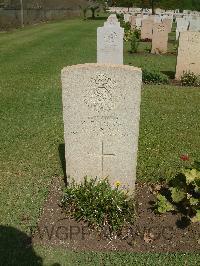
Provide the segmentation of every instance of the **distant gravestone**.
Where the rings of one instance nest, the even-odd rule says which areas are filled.
[[[82,65],[70,66],[62,69],[62,93],[63,107],[64,129],[66,168],[69,184],[73,179],[79,184],[85,176],[100,179],[108,177],[112,185],[117,181],[121,182],[121,187],[126,190],[133,191],[135,184],[138,143],[141,95],[142,71],[140,69],[129,66],[93,64],[86,64]]]
[[[156,54],[162,54],[167,53],[168,41],[168,30],[165,24],[161,23],[155,23],[153,27],[152,47],[151,53]]]
[[[111,14],[108,18],[106,22],[104,22],[104,26],[116,26],[120,27],[120,23],[117,18],[116,14]]]
[[[176,72],[176,79],[180,79],[184,72],[192,72],[195,74],[199,75],[200,73],[200,32],[194,32],[186,31],[188,32],[184,32],[180,33],[179,44],[177,61]]]
[[[136,27],[137,29],[141,29],[142,23],[142,18],[140,17],[136,17]]]
[[[172,26],[173,21],[172,20],[168,18],[164,18],[162,22],[163,22],[164,26],[165,25],[168,32],[169,34],[171,32]]]
[[[131,15],[129,14],[124,14],[124,20],[126,23],[131,21],[130,20]]]
[[[190,19],[189,24],[189,31],[195,31],[200,32],[200,18],[195,18],[197,19]]]
[[[136,27],[136,16],[133,16],[133,14],[130,18],[131,29],[133,29],[133,31]]]
[[[160,16],[155,16],[154,18],[154,22],[157,23],[161,23],[162,21]]]
[[[143,40],[147,39],[151,40],[152,38],[153,29],[153,25],[154,23],[152,19],[143,19],[142,22],[141,35],[141,39]]]
[[[107,22],[105,22],[103,27],[99,27],[97,30],[97,63],[102,63],[102,64],[106,63],[113,64],[123,64],[123,47],[124,29],[120,27],[120,24],[117,19],[116,15],[112,15],[108,18]]]
[[[178,18],[180,19],[177,19],[177,23],[176,34],[176,40],[178,40],[180,33],[180,32],[184,32],[188,30],[189,25],[189,21],[186,20],[182,18]]]

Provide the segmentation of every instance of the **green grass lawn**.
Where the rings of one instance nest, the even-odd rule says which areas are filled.
[[[0,115],[1,119],[0,144],[0,214],[1,224],[14,227],[26,233],[30,225],[35,225],[48,192],[49,185],[53,176],[64,176],[59,156],[59,145],[64,143],[63,136],[62,110],[60,72],[63,66],[96,61],[96,29],[103,24],[103,20],[90,21],[84,22],[77,19],[59,22],[33,26],[7,33],[0,33]],[[138,181],[147,181],[156,182],[160,177],[169,178],[182,166],[179,156],[186,153],[192,158],[200,160],[200,143],[199,138],[200,126],[199,122],[200,112],[200,88],[186,88],[159,85],[161,86],[144,86],[142,92],[141,116],[138,165],[137,175]],[[139,255],[115,253],[107,255],[112,258],[113,265],[123,265],[127,263],[137,263],[137,265],[155,265],[155,261],[159,265],[194,265],[197,255]],[[172,55],[151,55],[146,52],[129,55],[127,43],[124,52],[125,63],[144,68],[156,68],[171,75],[175,71],[176,57]],[[59,261],[62,265],[83,265],[87,256],[80,253],[67,252],[60,250],[36,247],[36,251],[44,258],[47,264]],[[91,254],[92,265],[105,265],[97,263],[107,256]],[[141,48],[148,44],[141,44]]]

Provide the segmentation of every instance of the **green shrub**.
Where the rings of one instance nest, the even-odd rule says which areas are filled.
[[[200,75],[196,75],[192,72],[184,72],[182,76],[181,77],[181,82],[182,86],[200,86]]]
[[[164,213],[170,211],[175,211],[180,212],[183,214],[193,222],[200,222],[200,162],[195,162],[191,168],[187,168],[183,170],[170,181],[167,186],[167,191],[164,193],[158,193],[155,205],[154,204],[155,212],[160,213]]]
[[[113,190],[107,178],[97,182],[97,179],[91,179],[85,178],[83,183],[79,184],[80,185],[74,183],[66,188],[62,200],[62,206],[67,213],[69,215],[79,221],[81,220],[88,222],[89,225],[94,227],[98,229],[102,229],[105,227],[110,230],[108,232],[118,231],[127,223],[132,223],[134,220],[134,202],[132,198],[125,192],[119,188],[121,184],[116,182],[116,186]]]
[[[130,30],[125,31],[124,36],[124,41],[126,42],[131,41],[133,33],[133,32],[130,28]]]
[[[139,45],[139,39],[138,39],[136,34],[134,33],[136,32],[133,32],[131,38],[130,42],[131,48],[130,52],[132,53],[136,53],[138,49]]]
[[[141,38],[141,31],[137,29],[135,29],[134,32],[135,35],[138,40],[142,39]]]
[[[136,29],[133,31],[131,31],[130,37],[129,39],[131,48],[130,52],[133,53],[137,53],[140,42],[140,31]]]
[[[169,83],[169,79],[168,76],[158,71],[154,70],[150,71],[145,69],[143,70],[142,79],[145,84],[167,84]]]

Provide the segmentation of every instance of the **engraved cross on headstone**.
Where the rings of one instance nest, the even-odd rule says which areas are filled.
[[[104,143],[102,140],[102,156],[101,154],[102,158],[102,176],[103,178],[104,164],[104,157],[107,156],[117,156],[115,154],[109,153],[104,153]]]

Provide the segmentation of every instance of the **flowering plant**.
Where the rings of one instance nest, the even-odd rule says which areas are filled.
[[[76,184],[74,183],[66,188],[62,199],[62,206],[65,212],[69,215],[77,220],[87,221],[89,225],[98,229],[102,229],[105,227],[111,232],[118,231],[127,223],[132,223],[134,220],[134,202],[132,198],[121,188],[121,181],[116,181],[113,188],[109,182],[108,178],[102,179],[103,180],[91,179],[85,177],[84,181],[80,184]]]

